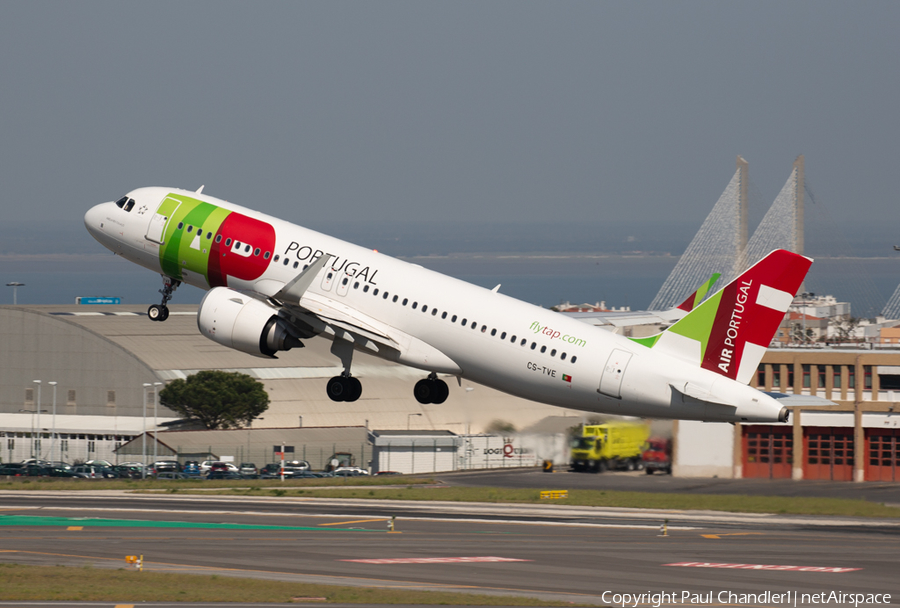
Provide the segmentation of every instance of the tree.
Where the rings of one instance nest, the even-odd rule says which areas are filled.
[[[160,391],[160,402],[168,408],[189,419],[198,421],[208,429],[224,429],[245,426],[268,409],[269,399],[263,384],[242,373],[210,370],[198,372],[185,380],[179,379],[173,381]]]

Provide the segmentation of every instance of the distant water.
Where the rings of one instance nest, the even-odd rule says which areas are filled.
[[[465,255],[407,258],[412,262],[490,289],[500,283],[502,293],[546,308],[567,300],[576,303],[605,301],[608,306],[630,306],[633,310],[646,309],[677,261],[675,257],[657,256],[646,257],[602,256],[482,256]],[[100,264],[91,264],[92,271],[85,271],[82,263],[0,264],[0,279],[5,283],[15,281],[26,283],[18,291],[19,304],[73,304],[76,296],[119,296],[127,304],[147,304],[159,301],[160,276],[109,256]],[[813,266],[806,284],[807,291],[833,295],[843,301],[850,301],[856,316],[871,316],[879,312],[900,281],[900,256],[891,258],[820,259]],[[183,285],[175,294],[174,303],[199,303],[204,291]],[[7,287],[0,300],[4,304],[12,304],[12,289]]]

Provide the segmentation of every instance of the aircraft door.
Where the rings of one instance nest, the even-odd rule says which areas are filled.
[[[145,238],[150,241],[160,244],[164,244],[165,230],[169,220],[182,202],[167,198],[162,201],[157,210],[150,219]]]
[[[603,370],[598,391],[601,393],[614,398],[621,398],[621,385],[627,365],[633,353],[624,350],[614,349],[609,358]]]

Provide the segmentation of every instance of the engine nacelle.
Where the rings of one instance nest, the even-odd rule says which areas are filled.
[[[278,316],[277,309],[259,300],[225,287],[217,287],[210,290],[201,301],[197,316],[198,328],[203,335],[217,343],[252,355],[273,358],[277,351],[285,351],[303,345],[290,329],[286,321]]]

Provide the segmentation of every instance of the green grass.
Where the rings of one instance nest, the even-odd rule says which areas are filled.
[[[552,500],[540,499],[540,490],[479,487],[420,487],[409,486],[373,489],[337,488],[332,489],[298,488],[286,489],[284,495],[290,497],[307,497],[385,499],[424,501],[434,500],[500,503],[562,504],[584,506],[661,509],[666,510],[709,510],[731,512],[860,517],[900,518],[900,509],[862,500],[829,498],[655,493],[587,490],[569,490],[567,499]],[[229,494],[248,494],[241,491],[223,491]]]
[[[572,606],[563,602],[548,602],[530,598],[430,591],[402,590],[336,586],[241,578],[227,576],[142,572],[131,569],[108,570],[90,567],[30,566],[15,564],[0,564],[0,595],[4,601],[129,602],[184,602],[229,603],[240,602],[277,603],[302,602],[302,598],[326,598],[326,603],[408,604],[455,605]]]

